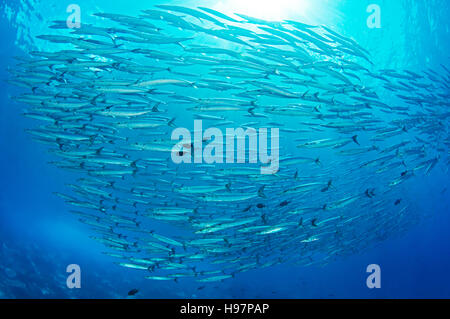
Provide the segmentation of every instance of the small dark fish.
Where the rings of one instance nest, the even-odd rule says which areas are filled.
[[[280,203],[280,206],[283,207],[288,205],[289,203],[289,201],[282,201],[284,202]]]
[[[128,292],[128,296],[132,296],[136,295],[139,291],[138,289],[133,289]]]
[[[400,199],[399,199],[395,201],[395,206],[399,205],[400,204],[402,200]]]
[[[265,207],[265,205],[260,203],[258,205],[257,203],[257,208],[261,208],[260,209]]]

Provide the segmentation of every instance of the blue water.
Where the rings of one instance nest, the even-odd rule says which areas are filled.
[[[61,170],[47,163],[54,160],[46,151],[45,145],[35,143],[25,131],[35,122],[22,116],[24,106],[11,101],[10,97],[21,91],[3,81],[10,77],[6,70],[15,66],[13,57],[23,55],[26,50],[45,48],[33,39],[35,35],[43,34],[51,21],[67,19],[66,2],[51,0],[41,1],[25,0],[21,1],[1,0],[0,11],[2,41],[0,49],[0,219],[0,298],[126,298],[129,290],[136,288],[140,290],[135,298],[450,298],[450,235],[449,192],[441,192],[449,186],[448,169],[434,169],[429,176],[419,177],[405,192],[414,199],[415,207],[425,218],[416,226],[361,253],[334,261],[322,267],[304,267],[284,265],[239,274],[233,279],[209,285],[200,291],[195,282],[189,280],[177,282],[153,282],[143,279],[140,273],[114,265],[112,259],[102,254],[104,247],[88,238],[93,232],[68,213],[69,207],[55,196],[53,192],[64,192],[66,183],[73,181],[73,173]],[[356,40],[359,44],[371,52],[373,62],[383,68],[420,70],[424,68],[438,68],[440,64],[449,65],[450,39],[449,28],[450,2],[443,0],[421,0],[376,1],[381,9],[381,29],[369,29],[366,24],[366,8],[372,1],[353,0],[341,1],[309,0],[297,1],[280,1],[285,7],[276,7],[276,16],[270,16],[272,3],[267,0],[267,10],[259,10],[249,4],[235,9],[251,15],[252,9],[261,13],[263,18],[287,18],[313,24],[322,24]],[[149,1],[136,1],[76,0],[82,11],[82,21],[91,22],[89,15],[100,11],[133,14],[149,7]],[[66,284],[66,266],[70,264],[80,264],[82,271],[82,289],[67,289]],[[381,289],[369,289],[366,285],[366,267],[371,264],[381,265]],[[228,8],[232,13],[237,1],[158,1],[162,4],[204,5]]]

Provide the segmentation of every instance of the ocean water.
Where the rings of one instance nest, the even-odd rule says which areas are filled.
[[[37,39],[39,35],[48,34],[52,21],[68,19],[67,3],[59,1],[15,0],[9,1],[1,0],[0,5],[1,33],[0,90],[0,298],[131,298],[126,294],[133,289],[139,290],[134,298],[450,298],[450,280],[447,274],[450,264],[450,237],[448,151],[448,117],[435,117],[440,128],[432,132],[437,138],[438,150],[430,150],[426,159],[439,158],[439,163],[426,174],[418,173],[387,195],[377,193],[377,199],[385,195],[408,204],[408,214],[402,224],[390,219],[388,236],[376,240],[370,224],[355,224],[366,232],[368,236],[361,236],[353,253],[338,255],[323,263],[308,265],[284,262],[265,268],[236,273],[231,279],[210,283],[200,283],[191,278],[174,281],[156,281],[145,279],[142,271],[118,266],[114,257],[103,254],[106,250],[104,245],[89,238],[95,232],[87,225],[79,222],[79,217],[69,213],[72,208],[54,193],[68,193],[67,185],[75,182],[81,173],[61,169],[52,164],[55,158],[47,145],[36,143],[25,130],[36,127],[36,120],[24,117],[23,113],[28,106],[12,99],[24,90],[5,81],[11,78],[10,70],[17,68],[17,56],[25,56],[31,51],[59,51],[62,46]],[[431,69],[447,77],[447,104],[438,105],[441,111],[448,110],[449,75],[442,66],[449,68],[449,2],[444,0],[350,1],[301,0],[281,1],[133,1],[80,0],[72,2],[81,8],[81,23],[94,24],[99,22],[93,14],[98,12],[117,13],[137,16],[141,10],[150,9],[152,4],[162,4],[209,7],[228,14],[236,12],[270,21],[291,20],[314,25],[323,25],[346,37],[351,38],[368,51],[374,68],[420,72]],[[367,185],[373,176],[345,175],[349,168],[341,165],[334,175],[343,185],[360,184],[358,189],[382,188],[375,176],[373,184]],[[81,289],[68,289],[66,266],[77,263],[81,269]],[[381,288],[369,289],[366,283],[368,265],[379,264],[381,271]],[[298,208],[324,205],[321,194],[305,198],[297,203],[295,198],[288,199]],[[370,15],[366,9],[373,4],[379,5],[381,22],[380,28],[371,28],[367,21]],[[176,126],[192,128],[192,122],[187,111],[181,110],[177,117]],[[338,158],[334,150],[326,149],[320,154],[323,165]],[[377,218],[382,219],[397,212],[399,207],[392,202]],[[269,250],[272,259],[297,253],[291,250]],[[317,169],[327,169],[304,165],[297,168],[305,175],[317,174]],[[293,140],[282,140],[281,157],[293,152],[289,147]],[[345,208],[351,216],[361,214],[365,206],[350,206]],[[270,208],[266,215],[285,214],[280,205]],[[282,124],[296,127],[293,118],[281,117]],[[191,167],[183,167],[177,173],[189,177]],[[289,138],[311,139],[299,133],[289,134]],[[365,161],[356,157],[348,161],[350,166]],[[383,101],[388,104],[400,102],[383,95]],[[208,40],[201,41],[202,34],[196,34],[196,40],[208,46]],[[212,213],[221,214],[224,207],[212,208]],[[388,143],[385,147],[404,141],[403,137]],[[240,208],[254,204],[251,199],[239,205]],[[381,115],[386,122],[393,116],[387,112]],[[166,230],[166,235],[180,236],[178,232]],[[228,49],[237,50],[235,45],[226,44]],[[376,92],[384,90],[381,86],[372,88]],[[189,95],[188,88],[178,92]],[[400,176],[396,170],[391,180]],[[198,72],[193,65],[189,72]],[[346,189],[340,187],[339,192],[346,193]],[[192,180],[191,185],[197,185],[197,180]],[[413,91],[402,94],[416,95]],[[167,202],[175,201],[175,196]]]

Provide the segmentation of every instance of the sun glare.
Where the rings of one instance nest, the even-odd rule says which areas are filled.
[[[275,21],[292,18],[298,16],[304,16],[308,9],[310,0],[221,0],[217,5],[215,9],[222,11],[220,12],[235,13],[241,13],[253,17],[266,20]]]

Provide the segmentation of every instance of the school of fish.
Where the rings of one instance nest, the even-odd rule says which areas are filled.
[[[49,49],[29,52],[11,71],[9,82],[25,91],[13,99],[28,106],[23,115],[36,120],[36,126],[28,130],[33,139],[46,145],[57,167],[75,172],[79,178],[67,185],[69,192],[56,194],[73,207],[70,212],[94,231],[91,238],[109,248],[104,253],[115,258],[120,266],[142,271],[145,278],[152,280],[178,280],[189,277],[201,282],[214,282],[233,277],[238,273],[284,263],[304,265],[325,264],[337,258],[354,254],[407,229],[421,219],[421,213],[411,200],[401,195],[419,175],[426,176],[438,168],[447,174],[449,164],[449,138],[450,72],[446,66],[420,71],[382,69],[372,63],[370,53],[352,39],[343,36],[324,26],[313,26],[290,20],[271,22],[239,14],[230,16],[206,7],[191,8],[179,6],[158,5],[135,16],[97,12],[95,24],[83,24],[78,29],[68,29],[65,21],[53,21],[50,34],[39,36]],[[174,143],[170,133],[177,127],[191,127],[194,120],[203,120],[203,127],[234,128],[280,128],[279,171],[272,175],[263,175],[255,164],[174,164],[170,157]],[[191,152],[188,144],[181,152]]]

